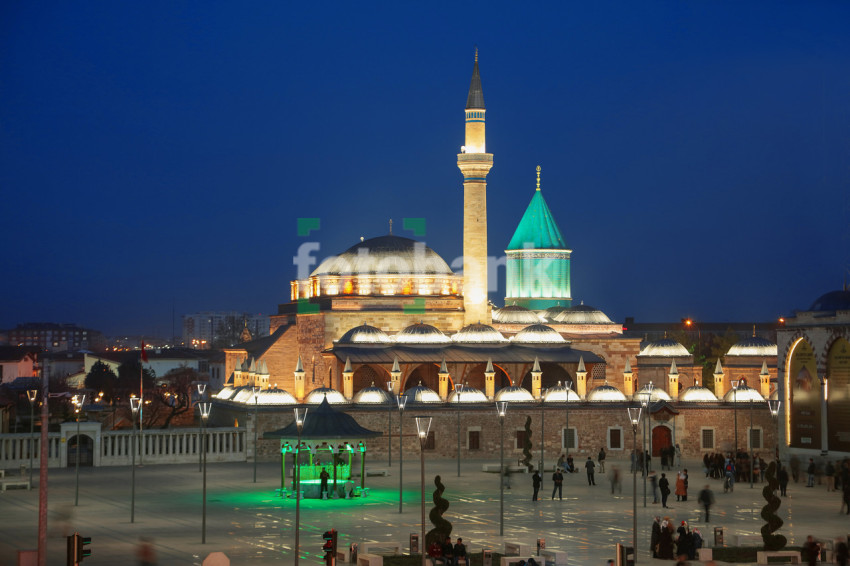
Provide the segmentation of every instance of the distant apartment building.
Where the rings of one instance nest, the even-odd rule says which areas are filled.
[[[42,323],[25,323],[19,325],[14,329],[3,331],[1,335],[10,346],[38,347],[50,352],[72,350],[103,350],[106,346],[106,339],[100,331],[80,327],[74,324]]]
[[[183,316],[183,329],[182,340],[184,346],[201,349],[206,349],[212,345],[225,346],[231,346],[242,342],[246,336],[246,328],[251,340],[269,335],[269,317],[265,315],[233,311],[205,311]]]

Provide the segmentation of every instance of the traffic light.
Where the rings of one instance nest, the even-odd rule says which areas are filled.
[[[323,534],[324,543],[323,547],[325,564],[328,566],[334,566],[335,564],[337,547],[337,532],[335,529],[331,529]]]
[[[83,537],[76,533],[77,541],[76,549],[77,553],[76,557],[78,563],[82,562],[85,557],[91,556],[91,549],[86,547],[91,544],[91,537]]]

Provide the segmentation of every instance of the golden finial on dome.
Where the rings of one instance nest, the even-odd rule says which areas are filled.
[[[476,45],[475,48],[475,53],[474,57],[476,64],[478,61],[478,49]]]
[[[537,174],[537,183],[536,190],[539,191],[540,191],[540,180],[541,166],[538,165],[536,168]]]

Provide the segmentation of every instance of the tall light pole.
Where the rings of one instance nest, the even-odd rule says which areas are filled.
[[[73,401],[76,406],[75,410],[76,414],[77,429],[76,440],[75,467],[75,506],[78,506],[79,496],[79,476],[80,454],[80,415],[81,409],[84,404],[86,396],[84,393],[73,397]]]
[[[206,389],[206,383],[201,382],[197,384],[197,390],[199,395],[199,399],[198,403],[201,403],[203,401]],[[202,470],[202,450],[199,449],[199,472],[203,471]]]
[[[135,470],[136,440],[136,419],[140,406],[141,400],[135,397],[130,397],[132,427],[131,448],[131,523],[135,522],[134,521],[135,491]]]
[[[397,404],[399,412],[399,513],[403,513],[403,448],[402,444],[403,420],[403,415],[407,401],[407,396],[399,394],[396,397]],[[424,544],[424,539],[421,543]]]
[[[33,474],[33,457],[34,435],[34,407],[38,392],[38,389],[27,390],[27,397],[29,401],[31,410],[30,413],[30,430],[29,451],[30,462],[29,466],[30,474],[30,489],[32,488]]]
[[[508,401],[497,401],[496,406],[500,424],[500,467],[499,472],[500,494],[500,536],[504,535],[504,477],[505,473],[504,464],[504,422],[508,405]]]
[[[254,450],[253,483],[257,483],[257,471],[258,449],[258,428],[259,424],[258,419],[258,400],[260,388],[256,387],[252,387],[252,394],[254,402]]]
[[[457,413],[457,476],[461,477],[461,449],[460,412],[460,396],[464,389],[464,385],[459,383],[454,385],[455,393],[455,400],[457,408],[456,415]]]
[[[647,446],[647,425],[649,414],[648,408],[650,403],[652,390],[653,386],[650,382],[639,395],[643,418],[643,447]],[[647,458],[648,454],[645,452],[641,471],[643,476],[643,506],[647,507],[647,483],[648,467]],[[637,459],[637,454],[634,455]]]
[[[781,401],[778,399],[772,400],[768,399],[768,406],[775,427],[778,421],[778,414],[780,406]],[[777,439],[774,454],[774,459],[778,461],[778,439],[779,437],[777,429],[776,434]]]
[[[541,480],[543,476],[545,459],[545,416],[544,405],[546,389],[541,389],[540,393],[541,415],[541,424],[540,453],[539,466],[538,468]]]
[[[637,564],[637,502],[636,477],[637,467],[633,467],[633,541],[634,563]],[[633,431],[633,448],[636,457],[636,433],[641,417],[641,406],[627,408],[629,419],[631,423]]]
[[[751,467],[750,474],[750,484],[751,489],[753,488],[754,478],[754,461],[753,438],[753,400],[751,395],[749,402],[750,410],[750,426],[748,436],[748,440],[750,456],[750,463]]]
[[[301,437],[308,409],[307,407],[295,407],[294,412],[297,431],[297,443],[295,453],[295,476],[296,514],[295,537],[295,546],[294,565],[298,566],[300,549],[300,501],[301,497],[300,488],[300,459]]]
[[[427,440],[430,427],[432,421],[432,417],[420,416],[415,417],[420,447],[421,485],[421,548],[422,566],[426,566],[425,531],[425,466],[424,451]]]
[[[210,414],[212,404],[208,402],[203,402],[198,404],[201,416],[202,430],[201,438],[202,450],[202,466],[203,470],[202,491],[202,544],[205,544],[206,532],[206,481],[207,477],[206,470],[206,422]]]
[[[733,403],[734,425],[734,447],[733,462],[737,462],[738,452],[738,432],[737,409],[737,391],[743,380],[738,379],[736,380],[731,380],[731,384],[733,388]],[[737,464],[736,469],[737,471]]]
[[[572,436],[570,432],[569,423],[569,393],[571,392],[572,384],[572,380],[565,380],[564,384],[565,388],[565,417],[566,425],[564,436],[564,440],[565,452],[569,455],[569,447]]]
[[[392,467],[392,440],[391,436],[392,432],[392,406],[394,386],[393,385],[393,381],[388,381],[386,382],[388,393],[388,432],[388,466]]]

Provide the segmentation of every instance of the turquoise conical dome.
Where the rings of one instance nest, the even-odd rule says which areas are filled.
[[[537,249],[555,249],[559,250],[568,249],[564,239],[539,188],[534,194],[506,250]]]

